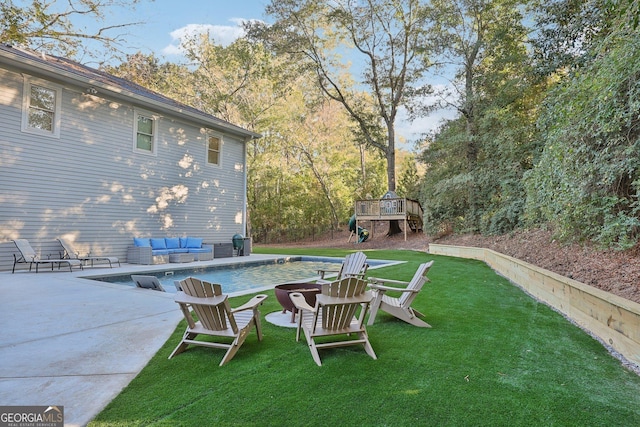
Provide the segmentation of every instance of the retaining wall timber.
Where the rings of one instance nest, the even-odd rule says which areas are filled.
[[[433,254],[480,260],[485,262],[493,269],[519,286],[529,293],[562,313],[599,338],[636,365],[640,365],[640,304],[609,293],[509,256],[504,255],[490,249],[434,244],[429,244],[429,253]]]

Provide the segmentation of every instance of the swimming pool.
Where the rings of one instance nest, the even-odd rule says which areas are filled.
[[[167,292],[177,292],[173,281],[182,280],[191,276],[204,280],[220,284],[224,293],[233,294],[270,288],[283,283],[309,281],[318,278],[317,270],[339,270],[342,258],[312,257],[284,257],[271,260],[264,260],[251,262],[194,268],[153,271],[135,274],[151,275],[157,277]],[[135,287],[130,274],[113,276],[92,277],[89,279]],[[373,260],[368,260],[371,266],[378,266],[387,265],[389,261]]]

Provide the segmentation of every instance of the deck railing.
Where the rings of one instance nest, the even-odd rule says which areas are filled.
[[[356,201],[355,209],[356,217],[369,218],[401,217],[412,216],[417,216],[422,218],[423,210],[419,202],[414,200],[403,198],[392,198],[390,199],[381,199],[359,200]]]

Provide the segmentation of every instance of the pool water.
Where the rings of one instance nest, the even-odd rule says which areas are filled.
[[[221,284],[223,293],[227,294],[257,290],[261,288],[271,288],[281,283],[310,281],[318,278],[318,270],[339,270],[342,260],[338,259],[334,261],[327,259],[313,261],[302,258],[290,260],[279,259],[274,262],[266,262],[195,268],[167,271],[140,273],[135,274],[156,276],[167,292],[177,292],[173,281],[182,280],[191,276],[207,281]],[[91,279],[130,286],[135,286],[129,275],[95,278]]]

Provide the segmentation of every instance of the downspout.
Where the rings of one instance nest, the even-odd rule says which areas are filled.
[[[243,160],[244,169],[243,172],[243,180],[244,198],[242,218],[242,225],[243,233],[244,237],[248,237],[247,220],[248,191],[248,176],[247,153],[247,144],[254,139],[258,139],[254,136],[247,136],[244,141]]]
[[[247,214],[248,194],[247,185],[248,183],[247,178],[248,172],[247,167],[247,143],[253,139],[253,136],[249,136],[244,139],[243,156],[243,186],[244,196],[242,218],[242,225],[243,233],[244,237],[249,237],[247,234]]]

